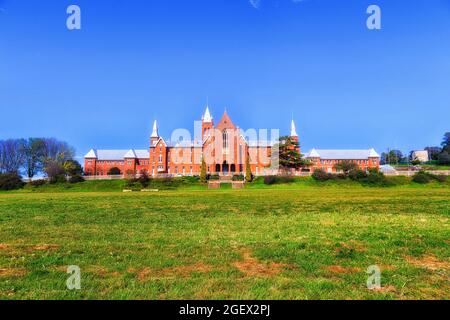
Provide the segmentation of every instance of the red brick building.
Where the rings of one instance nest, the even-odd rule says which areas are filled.
[[[179,176],[200,175],[202,159],[206,161],[207,173],[225,175],[244,174],[246,161],[248,156],[252,174],[257,175],[277,174],[277,168],[271,168],[272,147],[278,138],[270,140],[262,140],[256,137],[256,131],[253,138],[243,134],[242,130],[232,122],[226,110],[219,122],[215,125],[208,106],[201,120],[201,132],[198,138],[183,140],[175,142],[167,141],[159,135],[157,121],[154,122],[153,131],[150,137],[149,150],[91,150],[86,154],[84,166],[86,175],[96,175],[100,176],[107,175],[111,168],[118,168],[122,174],[136,174],[145,171],[151,176],[164,175]],[[294,122],[292,122],[293,129],[291,131],[295,134],[297,141]]]
[[[258,137],[256,131],[243,133],[241,129],[233,123],[226,110],[216,125],[208,107],[203,115],[196,138],[192,139],[190,137],[179,139],[175,142],[167,141],[159,135],[156,120],[154,123],[148,150],[98,150],[92,149],[86,154],[84,165],[86,175],[106,176],[113,167],[119,169],[121,174],[137,174],[144,171],[153,176],[163,175],[179,176],[200,175],[202,159],[206,162],[207,173],[224,175],[245,174],[246,161],[248,157],[252,173],[256,176],[278,174],[278,168],[272,160],[273,147],[278,139],[278,135],[269,140]],[[363,171],[371,168],[379,168],[380,158],[374,149],[360,150],[321,150],[313,149],[304,156],[312,161],[311,171],[322,169],[327,172],[336,173],[334,166],[341,161],[354,161]],[[290,135],[295,141],[299,142],[294,121],[292,119]]]
[[[365,171],[372,168],[379,168],[380,162],[380,157],[377,152],[373,149],[363,150],[323,150],[313,149],[304,156],[313,163],[312,171],[319,169],[321,169],[329,173],[337,173],[339,172],[335,169],[335,165],[343,161],[350,161],[356,163],[360,169]]]

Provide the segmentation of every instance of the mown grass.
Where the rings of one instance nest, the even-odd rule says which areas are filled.
[[[244,190],[183,190],[152,193],[85,192],[88,187],[99,184],[81,184],[68,192],[33,192],[29,190],[0,194],[0,299],[445,299],[449,299],[450,225],[450,189],[445,185],[414,186],[386,188],[371,188],[348,184],[344,187],[304,185],[308,182],[269,188],[256,184]],[[82,289],[77,291],[66,290],[66,270],[69,265],[80,265],[82,276]],[[382,289],[375,291],[366,288],[367,268],[371,265],[379,265],[382,271]],[[121,186],[115,186],[112,191],[119,191]]]
[[[80,183],[68,183],[46,184],[41,186],[35,187],[28,185],[23,189],[5,192],[0,190],[0,194],[5,193],[47,193],[70,192],[121,192],[125,189],[129,189],[125,180],[94,180]],[[245,185],[245,189],[299,189],[315,187],[320,188],[324,187],[329,188],[369,188],[374,187],[369,185],[363,185],[359,182],[348,179],[343,180],[317,181],[310,177],[295,177],[293,183],[287,183],[271,185],[264,184],[264,177],[259,177],[252,182]],[[207,190],[207,185],[199,182],[198,179],[186,177],[187,178],[176,178],[171,181],[164,181],[164,179],[152,179],[149,185],[146,189],[158,189],[163,191],[172,190]],[[433,181],[426,185],[412,182],[411,177],[399,176],[385,177],[392,187],[417,188],[441,188],[446,187],[450,188],[450,176],[448,176],[446,182],[439,182]],[[221,189],[229,190],[232,186],[229,184],[223,184]]]

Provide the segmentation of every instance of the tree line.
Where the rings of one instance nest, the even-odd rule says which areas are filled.
[[[82,176],[82,168],[80,164],[74,160],[75,153],[75,149],[66,142],[58,140],[54,138],[29,138],[27,139],[14,139],[0,140],[0,174],[11,174],[24,176],[31,180],[34,177],[40,174],[44,174],[51,180],[64,179],[68,176],[77,178]]]
[[[438,146],[433,146],[424,148],[424,150],[428,151],[429,156],[429,160],[438,164],[443,165],[450,165],[450,132],[444,133],[444,137],[440,147]],[[383,152],[381,156],[381,164],[397,164],[413,162],[416,160],[412,156],[413,151],[411,151],[409,155],[405,155],[399,150],[391,150],[388,152]]]

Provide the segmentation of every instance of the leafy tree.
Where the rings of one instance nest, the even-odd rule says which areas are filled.
[[[339,171],[343,171],[345,175],[348,175],[349,172],[353,170],[358,170],[359,167],[358,166],[355,162],[348,160],[343,160],[345,161],[340,161],[340,162],[334,165],[334,168]]]
[[[24,149],[25,141],[22,139],[10,139],[6,140],[0,141],[0,172],[11,173],[19,173],[20,169],[24,163]]]
[[[448,132],[444,134],[443,142],[441,143],[442,149],[441,153],[438,156],[438,163],[444,165],[450,165],[450,132]]]
[[[442,148],[436,146],[434,147],[428,147],[424,148],[424,150],[428,151],[429,156],[430,160],[434,160],[434,161],[438,160],[438,157],[441,152],[442,152]]]
[[[440,155],[439,153],[438,159],[438,163],[442,165],[450,165],[450,153],[444,151]]]
[[[66,180],[66,176],[65,174],[66,172],[64,168],[61,164],[54,160],[48,160],[46,163],[45,168],[44,170],[48,178],[50,183],[65,182]]]
[[[50,161],[55,161],[62,164],[66,161],[74,158],[75,152],[74,148],[64,141],[60,141],[54,138],[44,138],[44,144],[43,163]]]
[[[392,150],[387,153],[382,153],[381,158],[381,163],[384,164],[392,164],[390,165],[398,164],[405,161],[405,158],[400,150]]]
[[[30,138],[24,142],[24,168],[29,179],[33,178],[38,172],[42,170],[43,166],[42,160],[44,155],[44,151],[45,145],[44,140],[40,138]]]
[[[201,167],[200,177],[200,181],[203,183],[206,183],[207,181],[207,172],[206,163],[204,159],[205,158],[202,158]]]
[[[442,152],[445,152],[450,153],[450,132],[448,132],[444,134],[443,142],[441,144],[442,148]]]
[[[78,161],[74,160],[68,160],[64,162],[63,167],[65,171],[66,174],[70,176],[82,175],[83,174],[83,170],[81,165]]]

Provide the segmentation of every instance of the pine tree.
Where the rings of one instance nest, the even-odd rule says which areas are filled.
[[[200,176],[200,180],[202,183],[206,183],[207,181],[207,180],[206,163],[204,159],[202,159],[201,168]]]
[[[245,180],[246,182],[250,182],[254,179],[253,178],[251,170],[249,158],[250,158],[248,153],[246,159],[246,167]]]
[[[280,137],[279,149],[277,154],[279,157],[279,161],[280,169],[284,171],[288,171],[291,169],[297,170],[311,165],[309,161],[302,158],[302,156],[299,152],[299,143],[290,137]]]

